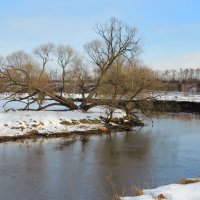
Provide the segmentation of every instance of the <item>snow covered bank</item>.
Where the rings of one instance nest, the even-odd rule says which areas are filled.
[[[200,94],[193,94],[191,93],[187,94],[187,95],[181,92],[162,92],[164,93],[154,94],[154,97],[155,95],[157,100],[168,101],[176,101],[191,102],[200,102]]]
[[[41,133],[60,133],[75,132],[93,130],[105,130],[104,125],[100,119],[100,116],[104,116],[104,108],[100,107],[95,107],[97,108],[92,109],[88,112],[76,111],[10,111],[8,112],[0,111],[0,137],[11,136],[17,136],[24,135],[36,132]],[[116,110],[114,117],[122,117],[126,114],[120,110]]]
[[[104,129],[104,124],[100,120],[100,116],[106,116],[106,112],[104,107],[93,107],[90,111],[86,113],[79,110],[75,111],[71,111],[67,110],[68,108],[61,106],[56,106],[52,108],[58,111],[12,111],[4,112],[4,109],[8,110],[12,109],[16,110],[24,107],[23,103],[19,102],[12,102],[8,104],[3,108],[3,106],[5,103],[5,98],[9,95],[5,93],[0,95],[0,137],[11,136],[17,136],[29,134],[34,131],[40,133],[62,133],[84,131]],[[200,102],[200,95],[191,95],[185,96],[181,93],[175,92],[168,93],[163,93],[155,94],[158,100],[167,101],[173,100],[176,101],[187,101]],[[114,116],[119,118],[125,116],[124,112],[120,110],[116,110]],[[33,104],[30,108],[32,109],[37,108],[37,105]],[[45,106],[50,100],[46,100],[43,102]],[[74,93],[75,97],[79,97],[80,96]]]
[[[172,184],[164,186],[159,187],[155,189],[153,189],[143,190],[143,195],[134,197],[122,197],[121,200],[200,200],[200,182],[195,182],[197,183],[183,184]],[[197,181],[200,181],[198,178]]]

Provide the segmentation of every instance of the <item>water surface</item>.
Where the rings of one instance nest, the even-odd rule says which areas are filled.
[[[49,140],[29,141],[10,143],[4,143],[0,144],[0,200],[14,200],[16,199],[25,200],[109,200],[113,193],[113,186],[119,189],[119,192],[124,189],[126,195],[132,194],[131,190],[131,186],[137,185],[150,188],[177,181],[180,177],[195,177],[200,175],[200,116],[193,114],[168,114],[162,116],[158,119],[154,119],[153,128],[151,123],[139,131],[123,132],[113,133],[109,135],[94,136],[79,140],[55,139]]]

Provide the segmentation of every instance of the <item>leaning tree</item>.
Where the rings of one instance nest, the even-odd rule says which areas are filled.
[[[62,105],[70,110],[79,109],[86,111],[91,108],[98,105],[105,106],[110,110],[109,117],[104,121],[109,122],[115,109],[118,108],[123,109],[127,115],[127,120],[136,122],[139,121],[138,114],[138,110],[143,112],[152,97],[151,92],[157,88],[158,84],[155,73],[151,70],[140,63],[138,56],[141,51],[140,40],[137,33],[137,29],[129,26],[112,17],[107,23],[101,24],[96,24],[95,30],[99,38],[85,45],[85,49],[90,60],[90,64],[93,68],[94,73],[89,70],[81,57],[76,55],[71,47],[62,45],[56,47],[51,43],[44,44],[40,46],[33,51],[33,56],[21,51],[6,57],[3,62],[1,57],[1,66],[0,77],[4,83],[4,89],[8,92],[7,103],[11,101],[22,101],[25,105],[23,109],[30,109],[31,105],[37,103],[38,107],[32,107],[32,109],[41,110],[56,105]],[[60,82],[62,86],[61,94],[52,89],[47,71],[47,64],[54,58],[61,68],[61,78]],[[66,83],[74,86],[77,92],[82,94],[81,98],[73,98],[68,95],[62,95],[71,92],[66,88]],[[46,98],[50,99],[49,103],[43,104],[43,102]]]

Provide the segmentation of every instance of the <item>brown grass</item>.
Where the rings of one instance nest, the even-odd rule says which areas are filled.
[[[182,178],[177,182],[180,184],[188,184],[200,182],[200,179],[192,179]]]
[[[72,121],[73,125],[79,125],[81,123],[77,121]]]
[[[104,132],[107,132],[109,130],[105,127],[100,127],[99,126],[98,131]]]
[[[139,196],[144,195],[143,189],[142,189],[139,187],[135,186],[135,188],[134,186],[132,190],[133,190],[134,195]]]
[[[107,180],[107,181],[109,185],[109,190],[111,190],[112,195],[113,196],[108,198],[111,200],[121,200],[120,196],[121,197],[124,196],[125,192],[125,189],[118,190],[118,188],[116,184],[113,180],[112,175],[109,175],[104,178]]]
[[[158,200],[163,200],[168,198],[163,194],[158,195],[155,199]]]
[[[91,120],[93,124],[101,124],[102,122],[102,121],[98,119],[94,119],[92,120]]]
[[[85,124],[92,124],[92,121],[88,119],[80,119],[79,122]]]
[[[35,128],[36,128],[40,125],[36,124],[32,124],[31,126]]]
[[[111,199],[114,200],[121,200],[119,196],[117,195],[113,195],[115,196]]]
[[[65,120],[64,120],[61,122],[59,123],[63,125],[69,126],[73,125],[73,123],[69,121]]]
[[[39,134],[38,130],[34,129],[35,130],[32,130],[26,133],[26,135],[34,135]]]

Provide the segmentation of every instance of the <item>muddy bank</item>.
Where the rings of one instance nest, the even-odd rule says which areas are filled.
[[[110,130],[105,128],[105,129],[94,130],[84,131],[64,132],[58,133],[32,133],[24,135],[14,136],[4,136],[0,137],[0,143],[6,142],[30,140],[36,140],[42,138],[46,139],[53,138],[69,138],[82,136],[85,137],[92,135],[107,134],[111,133],[110,132]]]
[[[96,135],[109,134],[113,132],[122,131],[128,131],[133,130],[133,127],[135,126],[125,126],[121,125],[115,126],[109,126],[109,125],[107,126],[98,128],[98,129],[83,131],[77,131],[65,132],[47,133],[40,133],[36,130],[34,130],[28,133],[23,135],[9,136],[0,136],[0,143],[9,142],[21,141],[28,140],[35,140],[43,138],[43,139],[58,138],[83,138],[83,139],[88,136]]]

